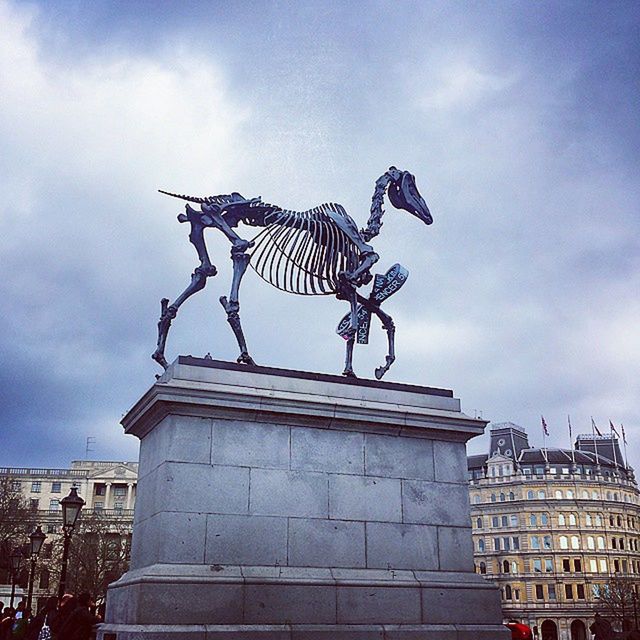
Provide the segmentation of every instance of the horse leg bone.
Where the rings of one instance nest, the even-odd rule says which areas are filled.
[[[380,380],[395,360],[395,325],[391,316],[382,311],[379,306],[373,303],[368,299],[357,294],[357,301],[378,317],[381,321],[383,327],[387,333],[388,343],[388,352],[385,365],[379,367],[375,369],[375,375],[376,379]]]
[[[349,296],[350,306],[351,304],[350,324],[346,348],[345,367],[342,375],[349,377],[357,377],[353,370],[353,351],[357,329],[357,310],[356,293],[354,290]]]
[[[191,281],[189,285],[172,304],[169,304],[169,300],[164,297],[161,301],[161,315],[158,325],[158,336],[157,347],[151,358],[157,362],[166,370],[168,366],[164,353],[168,333],[173,319],[176,317],[179,307],[192,295],[205,287],[207,278],[217,275],[216,267],[210,264],[205,266],[200,266],[195,269],[191,277]]]
[[[237,360],[240,363],[255,365],[255,363],[249,354],[241,325],[239,311],[240,307],[239,302],[239,290],[242,278],[246,270],[250,260],[250,256],[244,252],[245,248],[240,248],[234,244],[231,250],[231,255],[233,263],[233,276],[231,290],[229,299],[224,296],[220,297],[220,302],[227,314],[227,319],[234,333],[240,349],[240,354]]]

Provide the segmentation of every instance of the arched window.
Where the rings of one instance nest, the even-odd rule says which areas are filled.
[[[567,536],[560,536],[559,541],[560,545],[560,549],[568,549],[568,540]]]
[[[534,499],[534,491],[530,490],[527,493],[527,499]]]
[[[619,494],[616,492],[614,492],[614,499],[615,501],[619,501]]]
[[[509,500],[511,501],[515,500],[515,496],[514,492],[510,492],[509,495]]]
[[[476,527],[478,528],[482,528],[483,526],[482,518],[480,517],[479,516],[476,520]]]
[[[485,543],[483,539],[479,539],[478,542],[478,551],[480,552],[484,552],[485,550]]]
[[[621,518],[618,514],[617,519],[617,526],[620,527],[622,526],[622,523]]]
[[[593,536],[588,536],[587,541],[588,545],[588,549],[593,550],[595,549],[595,540]]]
[[[558,499],[562,499],[563,495],[561,490],[556,490],[555,493],[555,498]]]
[[[602,525],[602,516],[600,515],[596,515],[595,518],[596,525],[597,527],[601,527]]]
[[[588,491],[584,490],[582,492],[582,497],[583,499],[587,499],[589,498],[589,494]]]
[[[592,491],[592,499],[596,500],[599,499],[597,491]]]
[[[484,562],[480,562],[480,573],[482,574],[486,574],[487,572],[486,563]]]
[[[571,548],[575,550],[576,550],[580,548],[580,541],[578,536],[571,536]]]
[[[542,513],[540,517],[541,519],[541,524],[543,525],[547,525],[548,523],[548,516],[546,513]]]
[[[569,499],[573,499],[574,497],[573,491],[569,489],[566,493],[566,497]]]
[[[494,503],[496,502],[496,496],[493,492],[491,495],[491,502]]]
[[[538,500],[539,499],[545,499],[545,491],[543,490],[539,490],[537,493]]]
[[[604,536],[598,536],[597,541],[598,550],[599,549],[604,549],[606,548]]]
[[[536,514],[530,514],[529,521],[531,526],[537,526],[537,518]]]
[[[592,518],[591,514],[587,513],[585,516],[586,524],[588,526],[592,526]]]
[[[510,565],[509,561],[505,560],[502,562],[503,573],[509,573],[510,571]]]
[[[501,492],[499,496],[500,502],[504,502],[506,499],[505,494]]]
[[[479,494],[476,494],[474,498],[474,503],[476,504],[480,504],[481,500],[481,498]]]
[[[511,600],[512,598],[512,589],[510,585],[506,585],[505,588],[505,596],[507,600]]]
[[[564,514],[560,513],[559,515],[558,513],[558,525],[561,526],[565,526],[566,524],[565,518]]]
[[[572,526],[576,526],[577,523],[575,514],[571,513],[569,516],[569,525]]]
[[[608,491],[606,493],[606,498],[607,500],[611,500],[611,493],[612,492]]]
[[[517,574],[518,572],[518,565],[517,561],[512,561],[511,564],[511,571],[513,574]]]

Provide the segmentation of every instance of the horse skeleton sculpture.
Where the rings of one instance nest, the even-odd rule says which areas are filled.
[[[189,239],[198,253],[200,264],[193,272],[189,286],[170,305],[168,299],[162,299],[157,346],[152,358],[166,369],[168,365],[164,353],[168,330],[180,307],[191,295],[204,288],[208,278],[216,275],[217,270],[210,260],[203,235],[206,228],[217,228],[230,239],[233,274],[230,296],[219,298],[240,348],[239,363],[254,364],[248,351],[239,316],[239,290],[242,278],[249,264],[265,280],[280,290],[302,295],[333,295],[350,303],[350,312],[337,330],[347,341],[344,375],[354,376],[352,365],[353,348],[360,323],[373,313],[379,318],[388,336],[388,352],[385,365],[376,369],[376,378],[380,379],[395,359],[395,328],[392,318],[380,309],[380,304],[390,293],[382,291],[386,278],[391,278],[391,293],[406,279],[407,272],[397,264],[384,276],[377,276],[371,295],[367,299],[358,293],[358,288],[372,281],[371,267],[380,259],[368,242],[380,233],[385,191],[394,207],[406,210],[427,224],[432,224],[432,218],[426,203],[416,188],[414,175],[391,166],[376,182],[367,228],[360,230],[341,205],[330,203],[302,212],[288,210],[263,202],[260,198],[246,199],[238,193],[200,198],[160,191],[168,195],[201,205],[199,211],[186,204],[186,213],[178,216],[179,222],[190,222]],[[233,230],[241,223],[263,229],[251,240],[243,239]],[[367,342],[366,337],[358,336],[358,342]]]

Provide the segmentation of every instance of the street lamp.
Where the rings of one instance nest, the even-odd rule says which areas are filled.
[[[21,548],[15,547],[10,556],[11,591],[10,603],[10,607],[13,608],[15,593],[16,580],[20,572],[21,564],[24,557]]]
[[[27,609],[31,609],[32,602],[33,586],[37,558],[41,550],[43,544],[47,536],[42,532],[40,524],[29,536],[30,542],[29,548],[31,565],[30,569],[27,602]]]
[[[58,595],[59,601],[63,596],[65,591],[67,570],[70,542],[72,534],[81,510],[85,503],[83,499],[77,495],[77,487],[72,487],[68,496],[67,496],[60,501],[62,509],[64,542],[61,574]]]

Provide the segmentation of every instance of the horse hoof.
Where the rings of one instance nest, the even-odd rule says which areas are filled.
[[[344,370],[342,374],[343,376],[353,378],[357,378],[356,374],[352,371],[354,370]]]
[[[237,359],[237,363],[250,365],[255,366],[256,366],[254,361],[248,353],[242,353]]]
[[[383,377],[386,372],[387,369],[383,367],[379,367],[375,369],[375,376],[377,380],[379,380]]]

